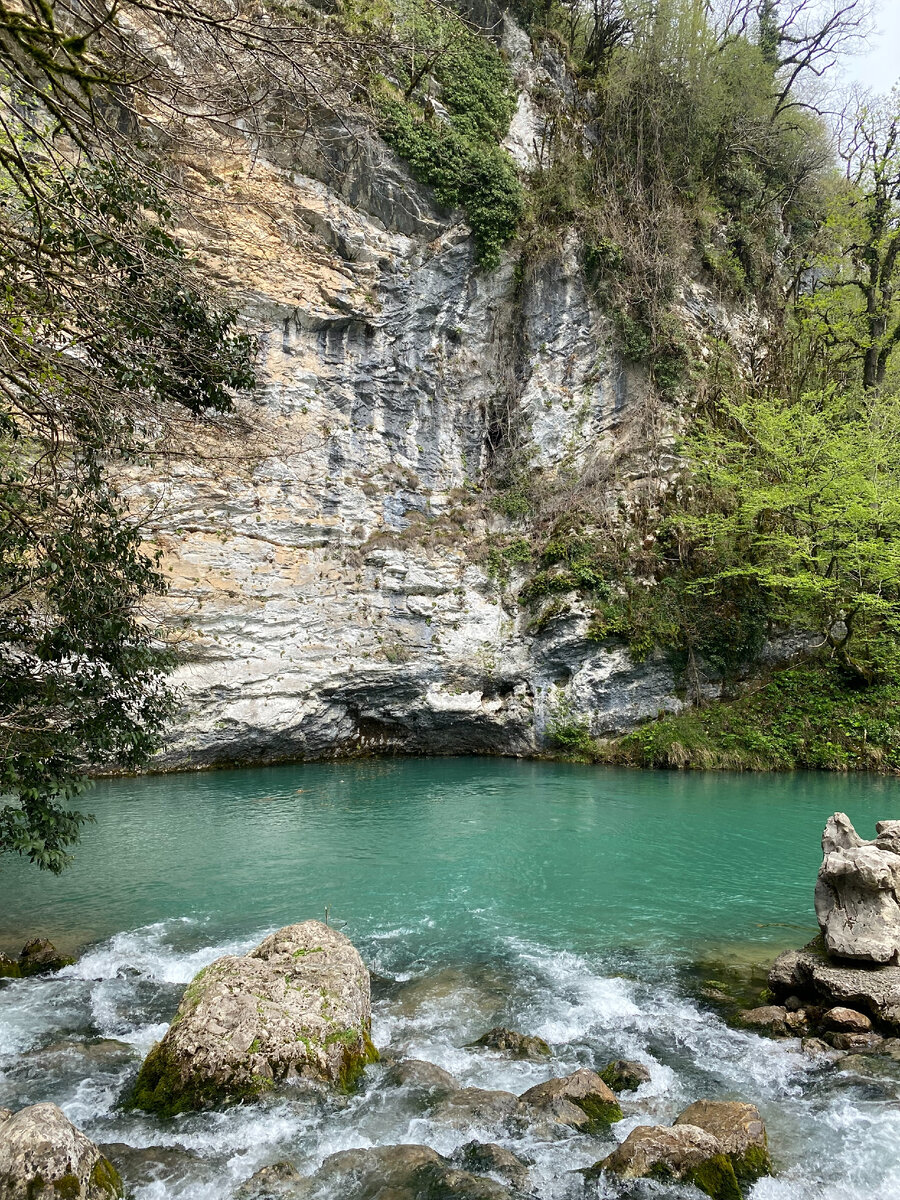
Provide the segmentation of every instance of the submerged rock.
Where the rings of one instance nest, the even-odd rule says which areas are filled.
[[[819,871],[815,893],[816,913],[827,951],[837,957],[871,963],[897,963],[900,959],[900,821],[883,821],[876,824],[877,838],[868,842],[860,838],[846,814],[836,812],[827,822],[822,838],[823,861]]]
[[[314,920],[277,930],[246,956],[224,956],[199,973],[188,987],[167,1033],[144,1060],[130,1098],[130,1105],[167,1116],[184,1111],[257,1098],[276,1083],[315,1080],[348,1090],[366,1065],[378,1057],[370,1037],[371,1014],[369,976],[357,951],[343,934]]]
[[[554,1078],[525,1091],[520,1098],[530,1109],[559,1123],[577,1128],[586,1132],[603,1131],[610,1125],[622,1119],[623,1114],[615,1095],[598,1074],[585,1067],[567,1076]]]
[[[524,1162],[509,1150],[497,1144],[472,1141],[460,1147],[454,1152],[452,1161],[468,1171],[499,1176],[514,1187],[521,1190],[526,1187],[528,1180],[528,1168]]]
[[[781,1006],[773,1005],[766,1005],[754,1009],[744,1010],[739,1013],[739,1022],[747,1027],[761,1030],[777,1036],[786,1036],[789,1032],[787,1021],[788,1015],[787,1009]]]
[[[0,1109],[0,1197],[4,1200],[108,1200],[125,1195],[120,1175],[95,1144],[73,1125],[55,1104],[41,1103],[13,1113]]]
[[[614,1092],[630,1091],[635,1090],[642,1084],[650,1081],[651,1077],[650,1071],[643,1064],[629,1060],[615,1060],[607,1065],[600,1073],[601,1080]]]
[[[510,1200],[516,1194],[503,1183],[459,1168],[431,1148],[421,1145],[398,1145],[342,1151],[327,1157],[318,1172],[309,1180],[295,1183],[292,1190],[271,1194],[301,1200],[309,1193],[305,1189],[311,1186],[312,1194],[340,1195],[341,1200],[472,1200]],[[258,1192],[260,1200],[267,1194]]]
[[[772,1172],[772,1164],[768,1148],[767,1132],[758,1109],[752,1103],[732,1101],[715,1101],[703,1099],[690,1105],[676,1118],[674,1125],[699,1127],[716,1138],[733,1166],[736,1177],[740,1183],[749,1183]]]
[[[690,1184],[715,1200],[743,1200],[733,1166],[717,1137],[697,1126],[682,1124],[673,1127],[655,1126],[639,1126],[609,1155],[585,1173],[589,1177],[594,1177],[604,1170],[625,1180],[648,1177],[663,1182],[670,1181]]]
[[[180,1146],[166,1146],[160,1145],[140,1147],[118,1142],[100,1144],[99,1149],[125,1177],[129,1196],[136,1186],[153,1185],[167,1187],[181,1184],[187,1179],[210,1174],[210,1165],[196,1151]]]
[[[540,1037],[527,1035],[501,1027],[494,1027],[471,1044],[476,1047],[485,1047],[505,1052],[516,1058],[538,1060],[551,1054],[551,1049],[548,1043]]]
[[[471,1126],[490,1127],[506,1126],[522,1112],[519,1098],[512,1092],[471,1087],[461,1089],[450,1094],[431,1109],[430,1116],[432,1120],[459,1128],[467,1128]]]
[[[398,1087],[404,1087],[414,1091],[423,1092],[433,1096],[439,1096],[462,1090],[462,1086],[457,1079],[444,1069],[428,1061],[415,1059],[404,1059],[391,1065],[385,1076],[385,1083]]]
[[[311,1192],[313,1185],[310,1179],[303,1176],[291,1163],[284,1161],[262,1168],[242,1184],[235,1193],[235,1200],[301,1200]]]
[[[838,1051],[861,1051],[872,1050],[878,1047],[883,1040],[880,1035],[873,1033],[854,1033],[826,1032],[823,1039]]]
[[[62,955],[47,938],[33,938],[26,943],[19,956],[19,966],[21,977],[27,977],[54,972],[74,963],[74,958]]]

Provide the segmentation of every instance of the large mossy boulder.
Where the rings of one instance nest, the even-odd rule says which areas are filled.
[[[0,1199],[5,1200],[113,1200],[125,1194],[118,1172],[92,1141],[72,1124],[55,1104],[41,1103],[13,1113],[0,1109]]]
[[[130,1096],[129,1105],[163,1116],[255,1099],[277,1084],[311,1079],[349,1091],[366,1065],[379,1057],[370,1038],[371,1015],[369,975],[356,949],[343,934],[316,921],[308,921],[276,931],[245,956],[223,956],[199,973],[188,987],[168,1031],[144,1061]]]
[[[568,1125],[585,1132],[603,1132],[612,1124],[622,1119],[623,1114],[615,1095],[599,1075],[585,1067],[567,1076],[554,1078],[526,1090],[519,1099],[529,1108],[561,1124]]]
[[[772,1173],[772,1164],[768,1148],[767,1131],[758,1109],[751,1103],[735,1101],[717,1101],[702,1099],[690,1105],[675,1119],[674,1126],[688,1125],[701,1128],[715,1137],[731,1162],[738,1180],[742,1184],[755,1182],[758,1178]]]
[[[742,1193],[732,1164],[717,1137],[697,1126],[683,1124],[675,1126],[637,1126],[613,1152],[584,1174],[591,1178],[606,1172],[623,1180],[645,1178],[666,1182],[690,1184],[715,1200],[742,1200]]]

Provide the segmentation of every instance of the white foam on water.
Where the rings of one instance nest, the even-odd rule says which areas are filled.
[[[680,992],[675,984],[620,977],[605,961],[520,940],[500,939],[495,963],[411,970],[417,934],[407,928],[378,928],[368,937],[398,962],[391,996],[377,1004],[373,1026],[376,1043],[394,1055],[422,1058],[448,1069],[463,1085],[520,1092],[543,1080],[587,1065],[599,1069],[614,1056],[636,1059],[650,1068],[651,1081],[622,1098],[625,1117],[605,1139],[570,1135],[544,1141],[532,1131],[476,1121],[464,1125],[436,1120],[408,1090],[386,1087],[383,1068],[372,1068],[366,1089],[349,1099],[291,1098],[163,1121],[116,1108],[134,1067],[117,1060],[112,1068],[86,1056],[83,1079],[63,1070],[58,1052],[41,1057],[40,1046],[98,1036],[123,1041],[143,1052],[164,1033],[181,990],[199,969],[224,953],[243,953],[263,936],[201,942],[203,926],[186,921],[161,923],[115,935],[54,978],[17,981],[3,989],[0,1012],[0,1103],[11,1106],[44,1098],[61,1102],[71,1119],[98,1141],[182,1149],[200,1158],[185,1160],[185,1177],[176,1182],[146,1181],[132,1188],[137,1200],[228,1200],[237,1185],[262,1166],[287,1157],[307,1174],[338,1150],[401,1143],[424,1143],[447,1155],[469,1140],[497,1141],[532,1162],[532,1188],[547,1200],[575,1200],[585,1194],[576,1169],[596,1162],[639,1123],[668,1123],[684,1105],[702,1096],[741,1097],[761,1105],[780,1174],[757,1182],[748,1200],[899,1200],[900,1189],[900,1083],[848,1084],[789,1044],[731,1028]],[[554,1052],[548,1061],[518,1061],[469,1044],[490,1026],[499,1023],[546,1038]],[[600,1180],[597,1197],[616,1195],[612,1182]]]
[[[171,944],[172,934],[185,926],[194,926],[198,923],[188,917],[156,923],[117,934],[106,942],[88,951],[72,966],[63,969],[59,976],[89,980],[112,979],[125,975],[136,975],[159,982],[186,985],[199,970],[217,958],[227,954],[243,954],[253,947],[268,930],[255,937],[232,939],[190,951],[180,950]]]

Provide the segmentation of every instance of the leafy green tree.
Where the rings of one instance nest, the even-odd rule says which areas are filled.
[[[694,574],[688,590],[711,602],[737,586],[762,598],[768,623],[817,634],[818,649],[840,662],[863,682],[900,667],[897,638],[900,633],[900,399],[867,391],[856,395],[825,391],[790,401],[761,396],[739,401],[725,400],[689,437],[684,447],[691,467],[680,510],[671,523],[681,560]]]
[[[67,171],[32,163],[30,169],[43,188],[40,206],[30,193],[6,188],[17,236],[0,250],[4,284],[0,304],[0,793],[15,799],[0,808],[0,851],[14,851],[53,871],[61,870],[83,817],[65,804],[81,787],[86,766],[140,766],[155,748],[174,697],[163,679],[172,661],[141,614],[144,599],[165,589],[153,560],[141,547],[141,529],[118,494],[107,469],[111,458],[135,458],[177,409],[192,414],[229,409],[233,391],[253,386],[251,339],[236,329],[234,312],[215,310],[192,280],[182,248],[165,229],[166,205],[146,186],[108,162]]]
[[[0,751],[0,853],[16,853],[53,872],[62,869],[85,817],[68,803],[84,786],[86,768],[111,764],[136,768],[153,752],[174,698],[164,678],[172,663],[143,610],[144,600],[165,588],[153,557],[142,548],[141,528],[115,485],[109,464],[135,458],[165,436],[171,422],[229,410],[234,392],[254,386],[252,340],[237,327],[235,313],[209,295],[184,249],[170,231],[173,218],[163,163],[142,146],[116,99],[123,40],[114,23],[107,27],[105,48],[96,49],[86,22],[95,10],[58,8],[42,2],[0,8]]]

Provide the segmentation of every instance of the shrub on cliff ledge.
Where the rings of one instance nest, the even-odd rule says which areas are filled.
[[[469,27],[456,12],[428,0],[404,0],[395,9],[397,42],[387,66],[387,78],[376,82],[375,97],[382,136],[409,164],[416,178],[433,187],[440,202],[450,207],[463,206],[473,234],[478,261],[487,268],[497,264],[502,246],[513,236],[523,212],[523,200],[513,161],[498,143],[506,135],[517,99],[510,69],[492,43]],[[440,113],[437,104],[446,109],[446,118]],[[381,19],[368,14],[368,21]]]

